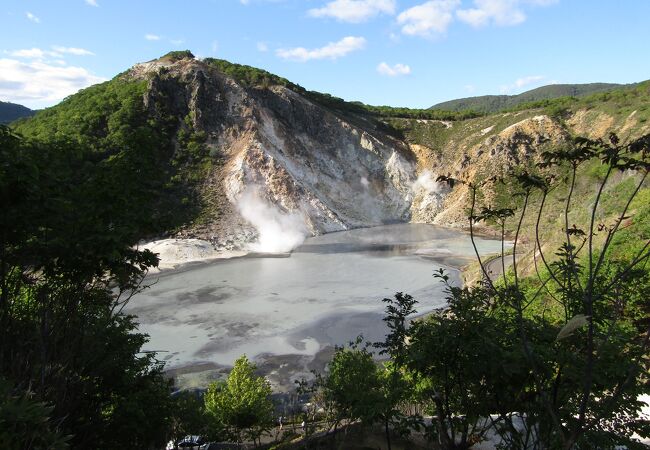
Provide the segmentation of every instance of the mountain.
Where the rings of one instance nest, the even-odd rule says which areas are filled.
[[[4,102],[0,101],[0,124],[7,124],[21,118],[28,117],[32,116],[35,112],[32,110],[22,105],[12,103],[8,102]]]
[[[173,52],[159,59],[139,64],[107,82],[92,86],[14,126],[23,135],[44,140],[65,137],[96,153],[98,160],[138,167],[139,176],[130,176],[126,182],[141,183],[143,191],[157,192],[151,228],[142,231],[143,236],[195,237],[208,240],[218,249],[237,249],[261,237],[272,236],[274,241],[287,241],[288,248],[301,236],[393,222],[413,221],[465,228],[470,192],[464,184],[449,187],[435,181],[440,174],[482,184],[480,204],[513,206],[517,201],[500,186],[482,183],[491,177],[534,166],[543,151],[569,143],[573,135],[604,139],[613,131],[630,138],[650,133],[650,82],[578,98],[563,97],[513,112],[474,115],[362,105],[311,91],[262,70],[213,59],[197,60],[190,52]],[[586,180],[573,197],[586,206],[592,193]],[[585,180],[598,170],[595,166],[584,173]],[[560,211],[548,210],[549,221]]]
[[[515,107],[527,103],[535,102],[563,97],[579,97],[601,92],[605,92],[626,86],[634,86],[608,83],[590,83],[588,84],[556,84],[539,87],[522,93],[517,95],[490,95],[471,97],[447,101],[434,105],[429,109],[435,109],[451,111],[457,111],[472,110],[480,112],[495,112]]]
[[[232,248],[252,239],[266,222],[286,219],[297,223],[296,227],[307,233],[321,233],[405,220],[410,217],[410,184],[417,178],[414,156],[406,144],[377,129],[377,122],[361,115],[345,117],[333,108],[323,107],[272,78],[257,83],[225,75],[222,62],[214,60],[201,61],[182,51],[136,66],[108,82],[88,88],[16,127],[24,135],[47,140],[55,135],[67,137],[94,148],[98,154],[120,155],[119,147],[133,147],[133,141],[122,136],[135,128],[140,128],[147,141],[142,148],[151,148],[151,139],[157,139],[155,161],[147,165],[147,180],[154,180],[161,194],[161,212],[183,208],[197,213],[182,223],[167,223],[160,232],[172,230],[179,235],[199,236],[210,240],[219,248]]]

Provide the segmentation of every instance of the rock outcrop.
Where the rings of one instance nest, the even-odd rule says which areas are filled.
[[[137,65],[124,75],[133,79],[145,79],[149,84],[145,101],[152,115],[157,114],[161,108],[180,118],[189,117],[193,130],[205,133],[210,154],[221,159],[222,164],[215,165],[202,187],[206,194],[212,196],[220,206],[221,214],[207,224],[195,227],[190,232],[197,237],[210,239],[220,247],[235,247],[245,241],[251,241],[260,230],[255,217],[243,217],[242,201],[253,196],[261,208],[276,217],[299,216],[307,233],[316,234],[393,222],[411,221],[412,186],[417,178],[416,158],[407,145],[373,129],[355,124],[283,86],[276,86],[262,89],[245,87],[206,64],[193,58],[173,62],[161,60]]]

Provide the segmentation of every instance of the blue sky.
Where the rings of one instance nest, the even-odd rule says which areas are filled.
[[[199,57],[215,57],[263,68],[308,88],[371,104],[416,107],[427,107],[444,100],[477,95],[506,93],[513,94],[550,83],[635,82],[650,78],[650,61],[648,57],[650,1],[642,0],[374,0],[3,0],[0,15],[0,100],[21,103],[34,108],[49,106],[87,85],[109,79],[138,62],[151,60],[171,50],[189,49]]]

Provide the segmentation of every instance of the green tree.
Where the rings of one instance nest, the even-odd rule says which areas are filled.
[[[274,409],[271,397],[271,387],[266,379],[255,374],[256,366],[244,355],[236,360],[233,368],[225,382],[215,382],[210,385],[205,395],[205,408],[211,414],[217,425],[224,425],[231,435],[239,442],[249,439],[257,444],[263,432],[269,429],[273,422],[273,413]]]
[[[165,444],[170,417],[170,385],[154,355],[140,352],[148,337],[135,332],[136,325],[132,318],[121,313],[123,306],[139,288],[147,268],[158,264],[155,254],[134,250],[140,223],[130,210],[122,208],[131,192],[112,184],[122,169],[119,160],[99,161],[82,143],[65,141],[47,142],[26,140],[6,128],[0,128],[0,249],[0,375],[14,385],[14,392],[30,396],[37,402],[51,405],[50,421],[65,435],[71,435],[70,446],[85,448],[116,448],[127,445],[150,448]],[[155,412],[147,410],[150,404],[157,404]],[[148,198],[141,192],[133,198]]]
[[[436,275],[446,284],[448,306],[446,310],[415,322],[409,331],[409,353],[408,364],[415,376],[415,380],[421,383],[420,399],[429,405],[428,411],[435,417],[428,434],[445,449],[454,450],[467,449],[483,439],[488,431],[494,427],[504,428],[512,426],[520,417],[515,413],[526,406],[527,392],[530,383],[528,365],[518,345],[516,325],[511,315],[503,314],[491,307],[489,292],[479,285],[471,290],[453,286],[442,268]],[[524,449],[532,439],[531,429],[522,438]]]
[[[375,361],[372,353],[368,350],[370,344],[362,345],[362,339],[358,338],[349,348],[338,348],[329,366],[329,373],[323,383],[323,394],[326,403],[332,405],[336,424],[344,422],[350,423],[358,420],[367,425],[378,423],[383,425],[388,448],[391,449],[391,428],[397,427],[401,434],[409,427],[404,425],[404,416],[399,406],[409,395],[410,387],[405,378],[402,369],[394,362],[388,362],[379,367]]]
[[[365,346],[360,346],[360,339],[350,347],[337,349],[329,366],[329,373],[324,382],[324,387],[327,399],[333,403],[336,409],[339,421],[345,420],[350,421],[361,420],[365,422],[372,423],[376,418],[377,407],[383,400],[381,389],[380,373],[371,353]]]
[[[495,353],[503,361],[502,351],[512,353],[519,368],[522,361],[529,376],[521,379],[517,389],[524,393],[515,404],[522,415],[517,419],[503,416],[505,425],[496,428],[510,448],[544,448],[580,449],[610,447],[622,443],[630,445],[629,436],[635,431],[644,436],[649,435],[648,425],[636,419],[641,406],[637,396],[646,392],[650,368],[647,294],[650,290],[647,262],[650,258],[650,236],[646,223],[634,223],[635,219],[647,217],[649,203],[638,200],[647,197],[647,177],[650,170],[650,135],[625,144],[620,143],[617,136],[611,135],[609,140],[576,139],[572,147],[544,153],[537,173],[522,172],[511,175],[523,204],[515,220],[513,268],[497,282],[491,279],[477,252],[484,278],[481,287],[452,290],[450,303],[473,297],[482,308],[478,317],[495,318],[497,329],[509,336],[505,342],[487,333],[486,338],[496,344]],[[549,255],[547,246],[542,243],[540,224],[555,190],[566,186],[560,198],[562,209],[561,243],[554,255]],[[580,224],[576,225],[580,216],[571,215],[580,168],[596,160],[604,166],[596,176],[595,194]],[[527,215],[533,215],[533,255],[535,276],[525,278],[521,271],[521,258],[517,248]],[[481,185],[442,177],[443,181],[466,183],[471,195],[470,228],[472,234],[478,222],[496,217],[506,219],[496,208],[485,208],[476,214],[476,198]],[[630,188],[622,192],[615,207],[607,206],[607,189],[612,178],[623,173],[630,175]],[[488,365],[461,361],[455,372],[478,370],[469,379],[490,382]],[[461,405],[457,414],[468,414],[470,410]],[[522,420],[525,436],[514,425]],[[491,410],[498,411],[497,405],[488,405]],[[558,172],[566,176],[553,178]]]

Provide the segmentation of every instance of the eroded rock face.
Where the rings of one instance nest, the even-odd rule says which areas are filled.
[[[208,223],[193,228],[188,234],[210,240],[224,248],[234,248],[246,241],[254,240],[260,230],[255,218],[242,216],[242,199],[254,195],[267,216],[298,215],[301,219],[306,233],[316,234],[393,222],[402,222],[411,220],[412,185],[416,179],[416,158],[404,143],[377,132],[370,127],[354,125],[288,89],[280,86],[264,89],[246,88],[200,61],[186,59],[176,62],[151,62],[135,66],[126,76],[148,80],[149,88],[144,100],[151,114],[160,114],[164,110],[176,117],[191,121],[193,130],[206,133],[209,151],[222,161],[206,179],[202,188],[220,207],[221,213]]]
[[[540,115],[521,120],[497,132],[492,132],[492,127],[481,129],[472,135],[468,135],[464,141],[454,142],[455,157],[438,162],[438,168],[444,174],[470,182],[496,176],[505,176],[512,168],[540,162],[541,149],[555,147],[569,141],[570,135],[559,123],[545,115]],[[466,186],[460,184],[445,192],[440,202],[436,206],[436,215],[427,216],[427,222],[447,226],[466,227],[469,201],[469,191]],[[484,203],[490,204],[493,193],[487,185],[481,192]],[[480,142],[472,144],[477,136],[481,136]]]
[[[470,122],[417,121],[423,124],[461,131],[438,149],[403,142],[385,134],[364,118],[347,119],[285,87],[255,88],[245,87],[203,62],[191,58],[174,62],[156,61],[137,65],[125,76],[149,81],[149,88],[144,100],[152,115],[170,114],[196,131],[205,133],[210,154],[219,159],[201,185],[202,193],[211,203],[205,208],[219,210],[202,223],[189,225],[180,236],[208,239],[219,249],[239,249],[249,242],[264,240],[266,234],[291,227],[290,235],[280,238],[292,243],[303,236],[394,222],[418,222],[460,227],[467,226],[468,189],[460,183],[452,188],[435,181],[439,174],[471,181],[505,173],[514,167],[537,162],[542,148],[568,142],[569,134],[561,124],[545,115],[521,117],[507,113],[500,116],[512,124],[503,129],[491,124],[475,126]],[[488,188],[482,194],[488,203],[491,193]]]

